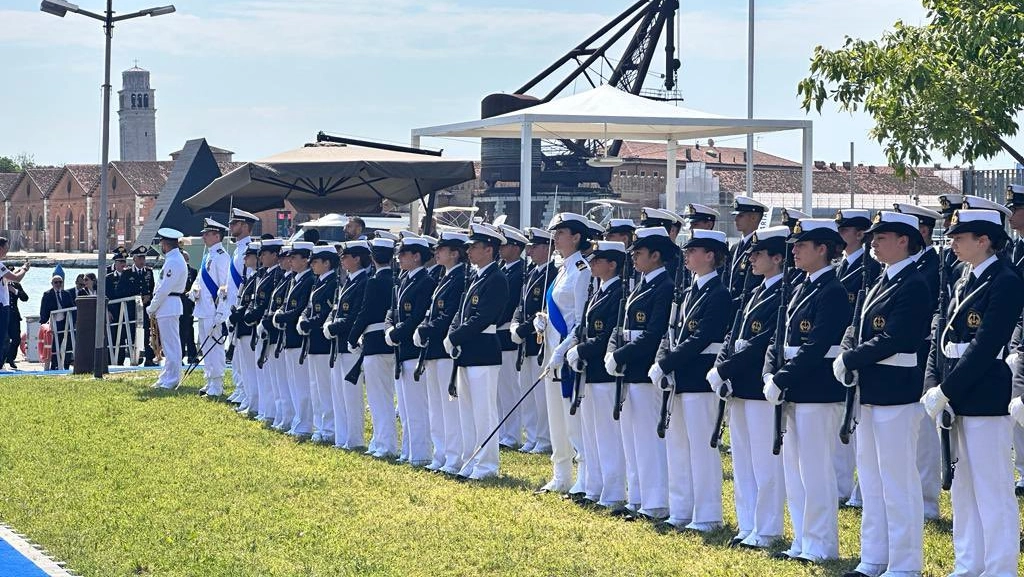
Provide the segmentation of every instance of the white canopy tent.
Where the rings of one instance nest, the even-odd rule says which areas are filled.
[[[622,139],[667,141],[668,163],[666,186],[666,208],[675,211],[676,151],[677,141],[682,140],[801,129],[803,140],[803,208],[808,211],[811,206],[812,182],[812,124],[810,120],[749,119],[725,117],[654,101],[622,91],[609,85],[603,85],[588,91],[490,118],[459,123],[414,129],[411,134],[411,145],[418,148],[423,137],[519,138],[521,142],[520,213],[520,227],[530,226],[532,193],[532,147],[528,144],[534,139]]]

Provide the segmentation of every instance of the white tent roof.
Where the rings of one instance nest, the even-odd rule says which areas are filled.
[[[654,101],[625,92],[609,85],[603,85],[588,91],[487,119],[416,129],[411,132],[413,136],[443,136],[519,138],[524,123],[533,123],[533,138],[601,139],[608,138],[646,140],[682,140],[807,128],[811,125],[811,120],[786,120],[731,118]]]

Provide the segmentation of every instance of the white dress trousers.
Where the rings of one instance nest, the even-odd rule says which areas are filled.
[[[738,527],[738,536],[746,545],[763,548],[769,546],[772,541],[783,534],[784,521],[785,487],[782,455],[772,455],[774,408],[766,401],[731,398],[729,402],[729,425],[733,463],[734,497]]]
[[[258,376],[256,368],[256,353],[252,351],[249,345],[249,337],[244,337],[236,342],[233,357],[233,371],[243,376],[244,393],[239,411],[250,412],[254,413],[258,411],[259,403],[259,389]]]
[[[1019,517],[1017,501],[1013,489],[1013,472],[1010,451],[1012,440],[1012,420],[1009,416],[977,417],[965,417],[957,416],[954,428],[954,458],[958,460],[952,486],[954,576],[1010,577],[1018,575],[1019,535]]]
[[[398,452],[395,418],[395,387],[394,370],[395,358],[393,354],[364,355],[363,366],[363,375],[366,385],[366,396],[369,407],[372,427],[372,436],[368,448],[370,452],[397,456]]]
[[[622,441],[625,470],[627,507],[635,512],[641,508],[642,496],[634,432],[632,412],[629,402],[629,385],[625,384],[625,393],[626,400],[620,413],[620,418],[618,422]],[[613,383],[613,406],[614,404],[614,385]]]
[[[398,397],[399,409],[401,417],[402,437],[401,441],[402,445],[401,453],[405,455],[410,464],[414,466],[425,466],[431,463],[432,458],[431,451],[429,411],[426,378],[422,375],[420,381],[415,381],[414,374],[418,359],[403,361],[400,379],[400,389],[404,393]]]
[[[157,317],[157,325],[160,331],[161,343],[164,355],[164,364],[157,381],[157,386],[161,388],[172,389],[178,386],[181,377],[182,367],[182,354],[179,327],[179,315],[167,316]]]
[[[893,577],[919,575],[923,565],[923,505],[921,493],[920,475],[916,467],[917,441],[921,421],[920,402],[905,405],[887,406],[862,405],[860,421],[857,431],[857,460],[858,478],[863,501],[861,532],[861,561],[856,570],[872,577],[877,577],[883,573]]]
[[[511,412],[512,413],[501,427],[499,433],[499,442],[503,445],[517,447],[522,441],[521,406],[512,412],[512,407],[518,402],[521,397],[519,382],[519,376],[515,368],[518,351],[502,351],[502,363],[499,370],[497,398],[497,404],[499,416],[499,420]]]
[[[585,397],[579,409],[583,412],[584,423],[590,422],[593,433],[593,449],[587,448],[591,458],[588,464],[588,486],[594,480],[594,485],[600,487],[598,504],[605,507],[618,507],[626,502],[626,469],[620,425],[612,417],[615,386],[613,382],[587,384]],[[592,492],[588,487],[588,498]]]
[[[461,467],[461,456],[462,446],[458,404],[456,400],[449,398],[448,388],[453,362],[450,358],[425,361],[424,379],[429,411],[429,425],[432,448],[430,468],[434,470],[443,470],[455,474]],[[449,467],[449,457],[451,462]]]
[[[224,349],[225,339],[222,335],[222,324],[214,322],[214,317],[198,318],[198,323],[200,331],[198,337],[200,343],[206,343],[198,353],[202,359],[207,394],[214,396],[223,395],[223,377],[225,366],[225,358]]]
[[[333,408],[332,387],[332,377],[329,362],[329,354],[320,354],[314,355],[308,354],[305,361],[309,368],[309,373],[313,380],[311,405],[314,431],[319,434],[321,439],[325,442],[333,442],[335,438],[335,421]]]
[[[657,424],[659,419],[662,394],[658,387],[650,383],[630,383],[628,387],[628,396],[623,409],[623,413],[629,413],[629,421],[632,427],[633,449],[635,456],[640,495],[640,513],[653,515],[658,517],[667,512],[669,504],[668,485],[668,470],[665,440],[657,436]]]
[[[674,400],[674,414],[665,437],[669,490],[669,522],[680,527],[691,523],[722,523],[722,470],[721,455],[717,448],[710,448],[710,437],[714,427],[718,399],[711,391],[704,393],[680,393]]]
[[[275,358],[271,350],[268,361],[272,368],[275,376],[275,399],[276,413],[273,427],[278,430],[285,431],[289,430],[295,415],[294,406],[291,399],[290,388],[288,383],[290,378],[285,355],[283,351],[279,357]]]
[[[939,503],[939,497],[941,486],[941,464],[939,434],[934,421],[928,418],[924,406],[918,403],[920,415],[917,452],[917,466],[920,477],[925,519],[936,519],[940,518]]]
[[[498,475],[499,459],[498,438],[495,434],[473,459],[469,459],[487,437],[497,426],[499,419],[497,412],[497,385],[499,365],[485,366],[459,367],[457,379],[458,402],[462,435],[462,466],[458,474],[473,479],[481,479]]]
[[[838,558],[838,493],[833,459],[843,410],[842,403],[789,403],[786,412],[786,433],[782,453],[784,463],[787,500],[794,536],[791,546],[787,552],[792,557],[799,557],[817,562]]]
[[[837,443],[833,460],[837,482],[837,489],[840,500],[846,501],[854,497],[854,491],[855,487],[854,474],[856,462],[856,431],[851,436],[849,444]]]
[[[357,355],[350,353],[343,353],[336,356],[335,367],[331,372],[332,400],[334,414],[335,432],[335,447],[347,449],[360,449],[365,447],[364,435],[365,417],[365,408],[363,391],[362,376],[356,385],[345,380],[345,376],[357,359]]]
[[[543,379],[533,390],[528,399],[520,406],[523,427],[525,431],[525,448],[538,453],[550,451],[551,445],[546,396],[547,380]],[[537,381],[543,369],[538,365],[536,356],[524,358],[522,371],[518,373],[521,397]]]
[[[255,365],[255,373],[259,389],[259,404],[257,420],[265,422],[273,423],[277,413],[274,381],[276,380],[273,366],[269,360],[262,369]],[[258,360],[262,344],[258,342],[256,351],[254,354],[256,359]]]
[[[301,352],[300,348],[283,349],[281,357],[287,365],[289,393],[292,401],[294,413],[289,433],[295,435],[310,435],[313,431],[313,416],[311,396],[314,385],[313,376],[310,371],[308,357],[303,365],[298,363]]]

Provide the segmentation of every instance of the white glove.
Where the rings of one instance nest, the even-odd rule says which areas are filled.
[[[624,376],[624,373],[619,370],[617,361],[615,359],[613,353],[610,352],[605,355],[604,360],[604,364],[606,372],[610,375],[615,376]]]
[[[155,312],[152,308],[152,306],[147,306],[145,309],[145,314],[148,316],[152,316],[156,313]]]
[[[720,383],[719,386],[713,387],[713,391],[718,398],[722,401],[727,401],[733,395],[733,391],[730,380],[725,380]]]
[[[309,335],[309,331],[304,329],[304,327],[308,322],[303,313],[300,317],[296,325],[296,329],[299,334],[303,336]]]
[[[716,393],[724,382],[717,369],[718,368],[712,367],[706,374],[706,378],[713,392],[714,390]]]
[[[330,331],[329,324],[325,323],[322,327],[322,333],[326,340],[333,340],[334,338],[331,333]]]
[[[659,363],[654,362],[648,372],[648,376],[651,380],[653,384],[664,390],[671,390],[664,388],[667,386],[671,388],[671,385],[667,385],[664,378],[665,374]]]
[[[1019,353],[1015,352],[1005,357],[1005,363],[1009,366],[1011,370],[1014,370],[1017,363],[1019,357]]]
[[[349,353],[356,355],[358,357],[361,353],[362,340],[357,341],[357,346],[354,347],[350,346],[348,348]]]
[[[395,347],[398,346],[397,343],[392,340],[391,335],[395,329],[393,327],[388,329],[384,332],[384,336],[386,344],[391,347]]]
[[[1018,425],[1024,426],[1024,402],[1020,396],[1016,396],[1011,401],[1008,408],[1010,416],[1013,418]]]
[[[858,383],[858,376],[856,371],[850,371],[846,368],[842,353],[836,357],[833,363],[833,373],[837,381],[846,387],[855,387]],[[848,372],[852,373],[849,384],[846,380],[846,376]]]
[[[443,342],[444,349],[450,357],[455,349],[455,346],[450,339],[451,338],[446,336]]]
[[[567,352],[565,358],[569,365],[574,371],[579,372],[583,371],[585,367],[580,361],[580,357],[577,345],[570,348]]]
[[[425,346],[420,336],[420,332],[418,329],[413,331],[413,338],[412,338],[414,346],[421,348]]]
[[[925,407],[927,413],[932,420],[936,419],[938,415],[942,412],[949,402],[949,398],[944,394],[940,387],[932,387],[925,392],[920,401]]]
[[[273,314],[272,319],[272,323],[274,327],[280,330],[286,329],[282,321],[280,320],[283,315],[282,311],[278,311]]]
[[[218,311],[216,312],[215,313],[214,320],[214,324],[217,325],[221,324],[225,320],[226,316],[222,311]]]
[[[519,323],[512,323],[510,326],[510,337],[513,342],[518,345],[523,343],[524,339],[517,334],[517,330],[520,325]]]
[[[261,325],[260,324],[259,327],[258,331],[258,335],[261,340],[266,340],[269,336],[269,334],[267,330]]]
[[[763,379],[765,384],[762,391],[769,403],[774,406],[780,405],[782,402],[782,390],[775,384],[774,375],[768,374]]]
[[[534,317],[533,322],[534,329],[539,333],[543,333],[546,329],[548,321],[547,314],[542,312],[538,312]]]

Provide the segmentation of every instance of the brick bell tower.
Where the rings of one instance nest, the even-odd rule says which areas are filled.
[[[156,161],[155,112],[155,92],[150,86],[150,72],[138,67],[136,62],[135,66],[122,72],[123,88],[119,91],[120,161]]]

